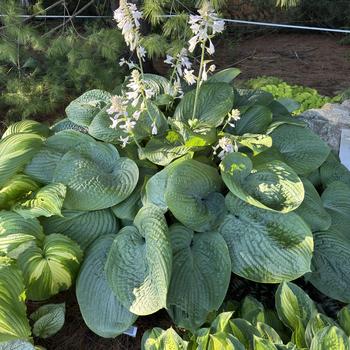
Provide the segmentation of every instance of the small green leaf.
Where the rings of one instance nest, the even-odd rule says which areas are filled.
[[[237,68],[227,68],[216,73],[207,80],[207,83],[215,83],[219,82],[230,83],[242,72]]]
[[[245,297],[241,306],[240,313],[241,317],[254,325],[255,325],[259,322],[263,322],[265,321],[264,312],[264,308],[262,304],[254,298],[250,296],[246,296],[248,297]]]
[[[337,318],[340,325],[347,335],[350,336],[350,305],[348,305],[344,307],[338,312]]]

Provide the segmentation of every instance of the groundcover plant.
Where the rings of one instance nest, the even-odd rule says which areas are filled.
[[[188,20],[193,34],[188,48],[165,60],[172,68],[171,78],[144,73],[142,63],[146,55],[139,29],[142,13],[124,0],[114,15],[128,45],[140,62],[123,61],[132,70],[117,96],[98,90],[88,91],[69,105],[66,110],[67,118],[50,127],[26,119],[9,127],[0,141],[0,251],[2,255],[0,271],[6,281],[0,287],[0,349],[13,349],[18,343],[21,349],[33,349],[31,329],[26,316],[25,299],[43,301],[75,285],[80,310],[88,327],[101,337],[116,337],[129,328],[139,316],[148,315],[165,308],[177,326],[194,332],[206,322],[209,315],[219,309],[225,299],[232,273],[256,282],[276,284],[304,277],[324,294],[346,303],[350,302],[349,276],[350,240],[348,236],[350,221],[350,174],[322,140],[291,114],[293,103],[275,101],[270,93],[236,89],[232,83],[239,71],[233,68],[214,73],[215,67],[206,56],[214,53],[213,37],[224,30],[224,23],[207,4]],[[49,305],[33,314],[33,335],[45,337],[58,332],[64,319],[64,305]],[[198,49],[200,53],[199,70],[196,74],[189,56]]]

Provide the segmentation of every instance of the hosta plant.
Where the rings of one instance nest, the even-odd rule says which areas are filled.
[[[179,327],[195,331],[204,324],[212,313],[219,309],[225,298],[232,273],[256,282],[276,284],[304,276],[325,294],[345,302],[350,302],[348,265],[350,242],[347,233],[350,214],[350,174],[321,139],[291,114],[291,103],[276,102],[270,93],[236,89],[232,81],[240,72],[233,68],[214,73],[215,67],[206,56],[214,53],[214,36],[224,30],[224,23],[206,3],[196,16],[191,16],[190,25],[193,36],[188,49],[166,59],[173,68],[169,78],[145,73],[142,64],[147,52],[140,44],[141,36],[139,29],[142,13],[124,0],[114,16],[138,62],[122,61],[132,69],[118,96],[99,90],[89,91],[70,103],[66,110],[67,118],[50,127],[28,120],[14,124],[5,133],[0,142],[0,253],[12,261],[23,277],[24,288],[29,299],[37,301],[45,300],[75,285],[80,310],[88,328],[103,337],[115,337],[127,330],[139,316],[152,314],[164,308]],[[189,55],[198,49],[201,57],[198,72],[192,65]],[[36,333],[46,335],[48,331],[37,327]],[[11,327],[17,327],[17,320],[11,320]],[[303,327],[292,323],[290,327]]]
[[[192,332],[180,332],[181,336],[172,328],[165,331],[159,328],[152,329],[144,333],[142,340],[142,350],[272,350],[328,350],[332,349],[345,350],[350,348],[348,321],[349,313],[349,307],[344,307],[338,314],[337,321],[318,311],[317,306],[302,289],[293,283],[283,282],[277,290],[275,297],[275,310],[266,308],[255,298],[248,296],[240,303],[231,304],[231,310],[220,313],[211,323],[207,322],[204,327]]]

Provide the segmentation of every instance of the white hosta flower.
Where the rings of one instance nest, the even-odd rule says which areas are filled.
[[[146,54],[147,52],[144,47],[140,46],[137,49],[137,53],[141,60],[144,61],[145,61]]]
[[[112,125],[111,123],[110,128],[115,129],[116,129],[118,125],[121,121],[122,120],[118,119],[118,117],[110,117],[111,122],[112,120]]]
[[[196,83],[196,76],[193,74],[194,70],[189,70],[185,69],[184,72],[184,78],[186,82],[190,85],[192,85]]]
[[[119,61],[119,65],[122,66],[127,65],[130,70],[136,67],[136,64],[132,61],[128,61],[124,59],[126,58],[123,58]]]
[[[168,64],[169,65],[173,65],[174,63],[174,57],[170,56],[172,55],[167,54],[166,56],[166,60],[165,58],[164,63]]]
[[[125,102],[122,96],[119,96],[115,95],[117,96],[112,96],[111,101],[111,106],[105,111],[110,115],[114,114],[116,118],[117,117],[126,113],[126,109]]]
[[[126,43],[132,51],[137,47],[140,40],[140,35],[139,31],[140,23],[140,19],[142,18],[142,14],[137,8],[135,4],[129,3],[125,0],[120,0],[120,5],[118,9],[114,11],[114,18],[118,24],[118,28],[121,29]]]
[[[124,137],[120,136],[119,139],[119,140],[122,144],[122,148],[125,148],[128,143],[129,143],[130,137],[128,136]]]
[[[220,148],[223,149],[219,152],[218,156],[221,160],[222,159],[224,158],[226,154],[233,153],[235,150],[235,148],[231,141],[228,137],[224,137],[220,139],[218,145],[214,147],[213,148],[214,152],[212,153],[215,155],[217,154],[217,150]]]
[[[119,127],[124,130],[128,133],[132,132],[132,131],[134,128],[136,124],[136,122],[131,119],[126,119],[124,122],[124,124],[121,124]]]
[[[156,125],[154,121],[152,124],[152,130],[151,131],[152,135],[157,135],[158,134],[158,130]]]
[[[216,70],[216,66],[213,64],[209,67],[209,71],[212,72],[214,72]]]
[[[233,122],[233,121],[237,121],[240,120],[241,113],[240,112],[238,109],[233,109],[228,115],[228,124],[232,127],[236,126],[235,125]]]
[[[187,69],[187,70],[191,69],[192,65],[188,57],[188,52],[184,47],[179,54],[175,58],[169,55],[167,55],[167,57],[165,61],[164,62],[174,68],[176,73],[178,77],[182,77],[183,75],[183,69]]]
[[[207,3],[198,11],[200,15],[190,15],[189,23],[192,31],[194,35],[189,41],[189,51],[193,52],[199,42],[203,45],[209,40],[209,46],[205,48],[210,55],[214,54],[215,50],[213,43],[210,39],[214,37],[218,33],[223,32],[225,25],[224,21],[219,19],[216,13],[212,7]]]
[[[135,111],[133,114],[133,118],[137,121],[138,121],[142,112],[141,110],[137,110],[139,111]]]

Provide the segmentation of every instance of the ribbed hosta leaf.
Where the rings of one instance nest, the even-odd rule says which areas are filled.
[[[221,174],[224,182],[231,192],[241,199],[250,204],[260,208],[282,212],[289,212],[295,210],[302,202],[304,198],[304,189],[301,181],[292,168],[282,162],[275,160],[259,164],[255,166],[251,159],[247,155],[238,152],[229,154],[224,158],[220,165]]]
[[[56,133],[66,130],[73,130],[78,131],[83,133],[87,133],[87,129],[74,123],[67,118],[65,118],[54,124],[51,128],[52,131]]]
[[[106,235],[96,240],[93,245],[89,248],[77,279],[76,292],[80,310],[86,324],[92,331],[100,336],[107,338],[113,338],[119,335],[128,329],[135,321],[137,317],[128,311],[119,301],[108,284],[106,274],[104,269],[109,250],[116,235]]]
[[[256,105],[256,104],[265,106],[269,106],[274,100],[274,98],[272,94],[268,92],[261,90],[236,89],[237,93],[235,97],[235,108],[244,106],[244,107]]]
[[[313,248],[313,238],[310,229],[300,217],[293,213],[284,214],[276,213],[255,207],[243,202],[231,194],[227,194],[226,205],[230,212],[226,217],[219,230],[223,236],[228,246],[232,263],[232,271],[237,274],[247,279],[263,283],[278,283],[285,280],[293,280],[310,271]]]
[[[25,200],[15,205],[12,210],[16,212],[25,218],[29,218],[42,216],[49,217],[55,215],[61,216],[61,211],[63,203],[65,198],[66,192],[66,186],[61,184],[55,183],[57,184],[51,184],[44,187],[32,194]]]
[[[21,133],[17,134],[12,134],[6,137],[0,141],[0,187],[6,184],[14,175],[22,170],[26,164],[30,162],[31,159],[40,148],[42,146],[43,138],[39,135],[31,133]]]
[[[312,341],[310,348],[310,350],[350,350],[350,343],[349,339],[343,331],[339,328],[335,326],[330,326],[332,327],[327,327],[320,331],[316,335]]]
[[[38,349],[39,350],[39,348],[34,347],[31,343],[23,340],[9,340],[11,341],[1,342],[0,345],[0,350],[34,350]]]
[[[66,109],[66,113],[68,118],[74,123],[81,126],[88,127],[96,114],[105,106],[110,103],[111,95],[107,92],[100,90],[92,90],[88,91],[75,100],[70,103]]]
[[[252,154],[256,155],[268,149],[272,146],[272,139],[270,136],[262,134],[245,134],[241,136],[231,136],[231,138],[235,141],[241,146],[249,148],[254,153]]]
[[[96,142],[81,143],[73,150],[66,153],[60,161],[54,172],[53,181],[65,184],[67,187],[67,193],[64,205],[65,209],[82,210],[98,210],[108,208],[121,202],[131,194],[136,186],[139,174],[138,168],[134,161],[127,158],[119,158],[119,154],[113,146]]]
[[[271,134],[273,140],[273,144],[283,156],[283,160],[299,174],[306,174],[310,173],[319,167],[327,158],[330,152],[330,148],[326,144],[320,137],[307,128],[286,124],[280,126],[274,130]]]
[[[146,206],[141,209],[135,218],[133,226],[124,227],[118,234],[114,241],[110,251],[106,265],[107,279],[112,289],[124,306],[132,312],[139,315],[144,315],[151,314],[166,306],[166,298],[170,281],[172,254],[167,225],[162,211],[154,206]]]
[[[304,187],[305,193],[305,197],[303,203],[296,209],[296,213],[304,219],[304,220],[310,227],[313,232],[321,231],[325,231],[330,227],[331,223],[331,218],[327,211],[324,209],[323,204],[319,195],[317,191],[311,182],[305,178],[302,179]]]
[[[33,120],[22,120],[22,121],[14,123],[15,124],[10,125],[4,133],[1,138],[3,139],[8,136],[12,134],[21,133],[30,133],[40,135],[46,138],[49,134],[49,129],[46,125]]]
[[[25,288],[22,275],[15,265],[8,259],[1,257],[0,260],[0,342],[18,339],[29,340],[31,335],[31,331],[29,323],[26,316],[25,293]],[[4,349],[11,349],[11,347],[4,347]],[[25,348],[17,348],[21,350]],[[17,349],[14,346],[13,349]]]
[[[0,190],[0,209],[8,209],[16,202],[18,198],[20,198],[24,196],[30,192],[35,191],[39,189],[39,185],[33,180],[29,177],[21,174],[17,174],[8,181]]]
[[[0,252],[11,256],[12,257],[17,258],[17,253],[21,250],[21,246],[27,246],[27,244],[33,241],[41,242],[45,238],[42,227],[40,225],[38,220],[34,218],[32,219],[26,219],[16,213],[8,211],[0,211]]]
[[[45,300],[61,291],[66,290],[71,286],[79,269],[79,266],[82,259],[82,252],[79,246],[69,238],[60,234],[52,234],[47,236],[41,246],[33,244],[19,256],[18,261],[19,266],[23,272],[24,277],[27,289],[27,295],[30,300]]]
[[[332,220],[332,226],[325,232],[318,232],[314,234],[315,244],[315,250],[312,265],[313,273],[307,277],[313,285],[325,294],[335,299],[348,303],[350,303],[350,292],[348,287],[350,283],[349,265],[350,253],[350,241],[349,237],[350,215],[350,187],[343,183],[339,182],[333,182],[322,195],[322,200],[326,209],[331,216]]]
[[[231,275],[231,266],[228,249],[225,242],[221,236],[216,232],[195,233],[191,230],[179,224],[174,224],[169,230],[172,245],[173,255],[173,267],[167,302],[167,308],[169,313],[174,321],[179,327],[194,330],[201,326],[206,320],[209,313],[218,309],[221,305],[226,295]]]
[[[196,124],[197,127],[203,126],[212,127],[216,127],[221,124],[226,116],[232,109],[234,98],[233,89],[228,83],[211,83],[209,84],[204,84],[200,89],[197,104],[197,109],[194,118],[198,120]],[[195,95],[195,90],[192,90],[184,95],[177,107],[174,116],[178,120],[185,122],[193,121],[193,115]]]
[[[322,184],[325,187],[336,181],[340,181],[350,186],[350,171],[342,164],[340,162],[332,152],[326,160],[322,165],[319,170],[320,170],[320,176]]]
[[[248,133],[253,134],[261,134],[265,133],[272,121],[272,114],[271,110],[267,107],[260,105],[254,105],[242,113],[240,118],[236,123],[235,121],[234,134],[242,135]]]
[[[217,228],[225,213],[224,198],[220,192],[223,184],[216,168],[207,165],[194,160],[184,160],[175,166],[172,170],[168,180],[165,195],[165,200],[167,205],[172,213],[182,224],[198,232],[208,231]]]
[[[310,347],[311,344],[313,339],[317,333],[326,327],[331,326],[337,326],[336,322],[332,319],[320,313],[315,313],[309,321],[306,328],[305,334],[305,338],[307,346]]]
[[[104,235],[115,234],[119,231],[119,226],[118,221],[111,211],[107,209],[96,211],[83,211],[65,210],[62,210],[62,217],[58,216],[42,219],[42,223],[46,234],[59,233],[67,236],[77,242],[82,249],[86,249],[89,245],[99,237]]]
[[[49,304],[41,306],[40,308],[30,315],[31,320],[34,321],[33,330],[33,334],[37,337],[43,338],[47,338],[55,334],[63,327],[65,320],[65,303],[60,304]]]

